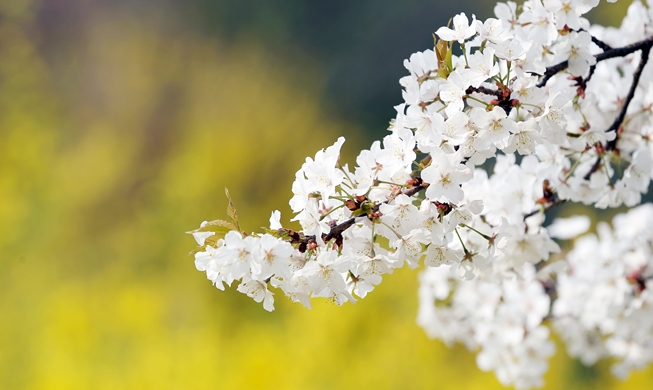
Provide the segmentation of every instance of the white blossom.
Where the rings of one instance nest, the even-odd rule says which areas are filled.
[[[313,299],[325,298],[339,305],[373,295],[375,287],[396,267],[424,268],[419,277],[418,323],[428,335],[450,344],[458,342],[475,352],[478,368],[493,372],[502,384],[520,389],[540,387],[555,349],[549,330],[556,332],[570,355],[590,365],[605,357],[614,361],[612,372],[620,378],[653,362],[653,205],[640,204],[653,176],[653,73],[646,66],[636,86],[632,84],[653,30],[653,13],[639,1],[633,2],[620,28],[593,26],[582,16],[599,4],[599,0],[525,0],[521,7],[510,1],[495,6],[495,18],[469,21],[465,14],[455,15],[452,26],[438,28],[435,35],[448,44],[412,54],[404,63],[408,74],[400,79],[401,95],[387,135],[360,152],[353,166],[339,162],[344,137],[306,160],[294,177],[290,205],[300,229],[284,227],[279,210],[273,212],[263,233],[242,231],[234,212],[231,221],[204,222],[191,234],[198,245],[193,263],[219,290],[237,281],[239,290],[271,312],[276,288],[293,301],[310,308]],[[592,232],[588,215],[552,219],[549,210],[567,201],[596,207],[636,207],[615,217],[611,226],[601,221]],[[444,49],[451,58],[438,58]]]
[[[457,41],[462,44],[467,39],[471,37],[476,33],[475,22],[475,17],[473,14],[473,20],[471,24],[465,13],[457,14],[453,19],[453,29],[446,27],[440,27],[435,33],[442,39],[446,41]]]

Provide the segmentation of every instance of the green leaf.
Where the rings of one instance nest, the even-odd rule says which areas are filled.
[[[450,74],[453,70],[452,57],[452,49],[451,44],[449,44],[445,59],[447,69]]]
[[[217,245],[218,241],[222,238],[219,234],[215,234],[206,238],[203,245],[190,252],[189,255],[193,256],[197,253],[206,251],[208,246],[209,247],[217,247]]]
[[[435,45],[435,49],[438,61],[438,65],[441,66],[445,59],[448,47],[446,41],[440,40],[436,42],[436,36],[437,35],[433,34]]]
[[[284,236],[289,236],[287,235],[289,234],[283,230],[278,230],[270,229],[265,227],[261,227],[262,230],[264,234],[268,234],[280,238]]]
[[[436,45],[435,49],[438,61],[438,75],[446,79],[451,72],[453,68],[452,63],[452,52],[451,47],[447,42],[443,40],[439,40]]]
[[[225,193],[228,199],[229,203],[228,202],[227,214],[229,218],[230,218],[236,228],[236,230],[240,231],[236,209],[229,192],[227,188],[225,188]]]
[[[221,220],[216,220],[205,223],[205,225],[198,229],[192,231],[186,232],[189,234],[200,232],[213,232],[220,235],[224,235],[230,231],[233,230],[239,231],[238,230],[237,226],[230,222]]]

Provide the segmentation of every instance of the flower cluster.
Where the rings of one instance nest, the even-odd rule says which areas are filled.
[[[284,227],[279,211],[273,212],[267,232],[247,234],[240,229],[231,201],[228,220],[205,223],[192,233],[200,246],[195,255],[195,264],[220,290],[238,280],[238,290],[273,311],[274,289],[310,308],[311,298],[322,297],[339,304],[365,297],[387,274],[400,267],[428,267],[421,277],[419,322],[431,336],[477,348],[479,368],[494,371],[503,384],[524,388],[540,386],[554,348],[544,321],[551,319],[573,353],[589,364],[604,356],[619,357],[618,374],[653,360],[653,331],[641,323],[649,308],[647,284],[652,239],[633,239],[652,226],[636,223],[634,214],[616,220],[614,235],[602,227],[601,239],[583,238],[565,260],[552,262],[552,256],[561,250],[553,237],[565,239],[577,234],[560,225],[544,228],[545,211],[569,200],[600,208],[638,205],[653,175],[653,73],[646,66],[653,41],[653,13],[635,0],[620,29],[591,26],[583,15],[598,4],[599,0],[527,0],[520,8],[513,1],[496,5],[494,18],[481,21],[459,13],[449,27],[438,28],[435,48],[413,54],[403,63],[410,74],[401,79],[403,102],[398,105],[387,136],[359,154],[353,167],[339,161],[344,138],[307,159],[295,176],[290,204],[301,230]]]
[[[521,268],[521,278],[506,279],[500,283],[478,279],[464,282],[451,275],[446,266],[428,269],[421,274],[419,291],[420,307],[417,320],[430,337],[439,338],[446,343],[461,342],[470,350],[480,350],[477,356],[477,364],[483,371],[493,370],[501,383],[519,388],[539,387],[543,385],[542,377],[548,368],[547,360],[555,351],[555,346],[549,339],[549,329],[541,323],[549,314],[550,300],[532,264],[524,264]]]
[[[653,205],[645,204],[614,218],[612,230],[606,223],[600,223],[597,228],[598,236],[592,235],[583,236],[576,240],[574,248],[567,256],[568,269],[558,275],[556,287],[558,297],[552,311],[555,328],[565,341],[570,355],[580,358],[582,362],[589,365],[604,357],[613,357],[617,362],[613,367],[613,373],[619,377],[626,377],[632,369],[642,368],[653,362],[653,304],[653,294],[647,285],[653,278]]]

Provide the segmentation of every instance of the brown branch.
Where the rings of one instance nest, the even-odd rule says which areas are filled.
[[[567,69],[568,65],[568,61],[566,60],[556,65],[554,65],[546,68],[545,72],[542,79],[536,86],[540,88],[546,85],[546,84],[551,77],[564,70]]]
[[[594,36],[590,34],[591,39],[593,43],[594,43],[605,52],[605,51],[613,49],[612,48],[612,47],[606,43]],[[579,32],[586,32],[588,31],[582,28],[577,30]]]
[[[545,212],[566,202],[566,200],[557,198],[547,205],[541,208],[532,211],[527,214],[525,214],[523,219],[525,222],[528,218],[541,212]]]
[[[616,131],[616,135],[614,139],[606,144],[606,150],[613,150],[615,149],[619,134],[618,130],[622,124],[625,118],[629,105],[634,97],[640,79],[644,69],[648,61],[651,49],[651,45],[642,49],[641,58],[638,67],[633,75],[633,79],[628,94],[624,103],[618,116],[612,124],[605,132]]]
[[[496,96],[497,98],[501,98],[504,96],[503,92],[499,90],[495,90],[485,87],[481,86],[477,87],[471,87],[471,86],[465,91],[466,95],[470,95],[475,92],[482,93],[487,95]]]
[[[595,56],[597,63],[608,59],[619,57],[624,57],[634,52],[648,48],[650,49],[653,44],[653,35],[643,40],[618,48],[611,48]],[[567,60],[546,68],[542,79],[537,86],[542,87],[547,83],[549,79],[558,73],[568,68],[568,62]]]
[[[606,144],[604,150],[610,151],[615,149],[619,136],[619,130],[625,118],[629,105],[634,97],[640,78],[647,63],[653,42],[653,36],[650,36],[645,39],[619,48],[612,48],[608,45],[594,37],[591,40],[605,52],[595,55],[596,63],[609,59],[619,57],[624,57],[637,51],[641,51],[641,57],[639,65],[633,76],[633,79],[627,96],[618,115],[610,126],[605,132],[616,131],[615,138]],[[568,60],[561,63],[547,67],[542,79],[537,86],[542,87],[546,84],[551,77],[568,68]],[[592,174],[596,172],[601,166],[601,156],[598,156],[596,161],[584,177],[588,181]],[[596,64],[590,68],[590,72],[587,78],[580,81],[580,88],[584,88],[593,75]]]
[[[353,217],[339,224],[334,226],[330,229],[329,233],[323,236],[323,241],[326,242],[330,241],[332,239],[341,237],[342,233],[348,229],[355,224],[357,218],[361,217],[365,217],[368,215],[366,214]],[[410,197],[416,194],[428,186],[421,184],[402,192],[402,194],[406,195]],[[315,241],[315,236],[311,235],[292,241],[294,243],[307,244],[311,241]],[[381,204],[386,204],[390,201],[385,201],[375,205],[371,211],[378,212]]]
[[[505,113],[510,115],[510,112],[513,107],[515,102],[510,97],[511,93],[509,88],[505,87],[494,90],[483,86],[475,87],[470,87],[465,91],[466,95],[470,95],[475,92],[481,93],[492,96],[497,97],[491,103],[504,109]]]
[[[591,34],[591,39],[593,43],[594,43],[605,52],[606,51],[614,49],[609,45],[601,40],[592,35]]]
[[[601,156],[598,156],[595,162],[590,169],[583,178],[585,179],[583,180],[589,180],[592,174],[594,173],[600,168],[601,164],[601,160],[602,160]]]
[[[606,151],[611,151],[616,149],[616,145],[618,141],[620,133],[620,129],[627,113],[628,108],[633,99],[643,71],[648,61],[651,48],[650,46],[642,49],[641,58],[638,67],[633,75],[633,79],[629,91],[618,115],[606,132],[615,131],[615,138],[607,143],[604,149]],[[591,168],[584,177],[585,180],[589,180],[592,174],[596,172],[601,166],[602,157],[599,155]]]

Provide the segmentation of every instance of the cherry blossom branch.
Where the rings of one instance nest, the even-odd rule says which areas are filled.
[[[593,43],[594,43],[600,48],[604,51],[610,50],[613,48],[612,47],[603,41],[599,39],[593,35],[590,34],[591,39]],[[582,28],[581,28],[577,30],[572,30],[570,31],[584,32],[588,32],[588,31]]]
[[[588,75],[584,80],[583,78],[582,85],[583,89],[585,89],[587,85],[587,84],[591,79],[595,72],[596,68],[596,64],[590,67],[590,70]]]
[[[570,199],[599,207],[633,206],[650,185],[652,160],[649,144],[624,141],[627,133],[650,141],[650,127],[632,125],[633,116],[643,123],[651,123],[650,103],[633,97],[639,88],[646,90],[653,76],[643,72],[653,47],[652,22],[639,16],[650,11],[639,2],[633,2],[621,30],[605,29],[605,40],[624,47],[614,48],[578,27],[590,1],[552,2],[543,10],[539,1],[526,0],[520,9],[506,3],[496,6],[497,19],[470,22],[464,13],[454,16],[452,26],[437,29],[433,49],[415,53],[404,64],[410,74],[402,78],[404,104],[398,107],[388,135],[358,155],[355,178],[338,162],[344,137],[307,159],[295,176],[290,205],[302,230],[282,228],[280,211],[274,211],[263,234],[248,234],[240,230],[231,198],[227,213],[231,221],[204,222],[192,234],[201,248],[195,251],[195,265],[220,290],[238,280],[237,290],[272,312],[274,300],[273,288],[310,309],[312,298],[323,297],[339,305],[364,297],[395,268],[425,266],[420,275],[420,308],[417,321],[433,336],[458,341],[469,341],[469,324],[477,320],[497,330],[495,338],[471,336],[479,352],[477,363],[485,370],[515,373],[502,384],[528,388],[539,387],[554,347],[544,321],[551,320],[571,350],[586,350],[588,336],[596,342],[580,358],[617,358],[621,374],[653,362],[651,356],[622,358],[619,346],[630,345],[643,349],[653,344],[653,320],[653,310],[639,294],[652,287],[649,275],[653,262],[628,261],[628,254],[650,249],[653,205],[645,204],[614,220],[609,246],[590,234],[562,253],[563,261],[554,261],[561,248],[553,239],[568,240],[585,233],[591,224],[587,215],[558,220],[552,227],[542,228],[545,213]],[[522,57],[526,63],[543,59],[541,50],[530,50],[533,43],[569,59],[535,74],[511,73],[511,63]],[[621,75],[624,64],[633,71],[626,77],[605,77],[599,88],[586,90],[599,62],[614,57],[626,57],[600,65],[601,75]],[[500,334],[499,329],[523,329],[523,340],[517,345]],[[492,49],[466,53],[465,41],[492,43]],[[627,92],[620,104],[613,104],[612,89]],[[491,157],[496,163],[495,169],[474,173]],[[616,166],[612,174],[610,158],[617,154],[628,164]],[[515,207],[515,194],[527,203],[527,208]],[[493,298],[481,301],[467,298],[490,293]],[[597,56],[587,49],[593,43],[603,51]],[[548,33],[529,43],[527,38],[544,31]],[[594,172],[596,181],[590,189],[586,181]],[[538,81],[541,89],[533,95],[530,87]],[[639,64],[628,55],[640,52]],[[626,329],[620,336],[611,331],[617,327]],[[584,112],[581,101],[593,106]],[[456,41],[463,52],[454,54]],[[453,326],[443,329],[442,319]],[[511,87],[520,92],[511,98]],[[600,109],[611,104],[612,112]],[[526,157],[518,161],[514,152]],[[633,77],[626,91],[627,77]]]
[[[517,102],[516,100],[510,99],[511,92],[508,87],[497,84],[499,88],[496,90],[481,86],[477,87],[470,87],[465,91],[466,95],[470,95],[475,92],[481,93],[497,97],[489,104],[503,108],[508,115],[513,107]],[[467,97],[472,98],[471,95]]]
[[[594,43],[605,52],[613,49],[611,46],[599,39],[592,35],[591,36],[592,42]]]
[[[610,127],[605,132],[616,131],[616,136],[613,140],[608,142],[606,146],[606,150],[614,150],[619,136],[619,130],[625,118],[629,106],[634,96],[642,74],[649,58],[649,54],[651,50],[651,45],[642,49],[641,58],[638,67],[633,76],[633,80],[626,98],[618,116]]]
[[[471,86],[464,92],[468,95],[470,95],[475,92],[482,93],[488,95],[495,96],[498,98],[502,98],[504,95],[502,91],[498,90],[493,90],[489,88],[481,86],[477,87],[471,87]]]
[[[610,50],[613,48],[612,47],[603,41],[594,36],[590,34],[591,39],[593,43],[594,43],[600,48],[604,51]],[[586,32],[588,31],[582,28],[577,30],[579,32]]]
[[[566,200],[557,198],[547,205],[538,209],[532,211],[527,214],[524,215],[524,221],[532,216],[533,216],[541,212],[545,212],[566,202]]]
[[[605,151],[611,151],[615,149],[619,138],[620,132],[619,130],[625,118],[629,106],[634,97],[640,79],[644,69],[648,61],[651,49],[651,45],[642,49],[641,58],[638,67],[633,75],[633,79],[629,91],[618,115],[606,132],[615,131],[615,138],[607,143],[605,147]],[[589,180],[592,174],[596,172],[601,166],[601,156],[600,154],[591,168],[584,177],[585,180]]]
[[[646,37],[647,38],[629,45],[618,48],[613,48],[606,50],[602,53],[595,55],[596,63],[609,59],[617,57],[624,57],[634,52],[648,48],[649,50],[653,44],[653,36]],[[555,65],[546,68],[542,79],[537,86],[542,87],[547,83],[549,79],[558,73],[568,68],[569,62],[566,60]],[[600,48],[602,46],[597,44]]]
[[[528,218],[541,212],[545,212],[567,201],[558,198],[557,194],[553,188],[552,189],[551,184],[547,179],[543,183],[543,196],[539,199],[536,202],[542,205],[539,209],[534,210],[529,213],[524,215],[523,219],[524,223]],[[527,231],[529,226],[526,226]]]
[[[585,91],[589,82],[593,76],[595,72],[596,68],[596,64],[592,65],[591,64],[588,74],[585,78],[581,77],[577,77],[576,79],[577,87],[578,85],[577,92],[577,96],[583,97],[584,99],[585,95]]]
[[[590,169],[585,175],[583,178],[585,179],[583,180],[589,180],[592,174],[596,172],[601,166],[601,160],[602,158],[600,154]]]
[[[343,232],[344,232],[355,224],[357,218],[368,215],[358,215],[330,228],[330,232],[323,237],[323,241],[327,242],[332,239],[341,237]],[[315,240],[315,235],[301,237],[297,236],[293,237],[291,243],[298,243],[301,245],[306,245],[310,242]],[[421,184],[401,192],[406,196],[411,197],[427,187],[427,185]],[[378,212],[381,204],[386,204],[390,201],[386,201],[377,204],[372,208],[372,212]]]

